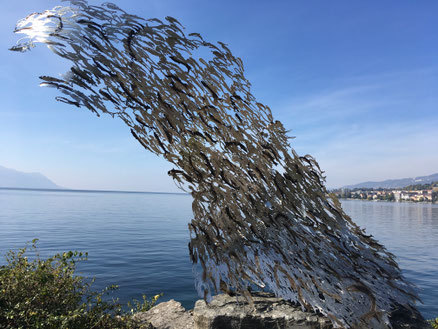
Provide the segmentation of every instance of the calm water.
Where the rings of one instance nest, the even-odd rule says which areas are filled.
[[[181,194],[123,193],[63,192],[8,190],[0,190],[0,255],[12,248],[19,248],[34,238],[40,238],[39,246],[43,255],[70,250],[89,251],[89,260],[78,267],[83,275],[96,278],[94,288],[99,289],[111,284],[118,284],[120,288],[115,295],[124,303],[133,298],[140,298],[142,293],[152,296],[160,292],[164,293],[163,301],[173,298],[181,302],[187,308],[192,308],[197,296],[193,286],[192,270],[187,247],[189,237],[187,224],[192,217],[190,196]],[[418,306],[426,318],[438,316],[438,205],[357,201],[343,201],[343,208],[360,225],[384,244],[397,256],[406,277],[418,285],[424,304]],[[5,261],[0,258],[0,265]]]
[[[438,205],[426,204],[381,202],[371,201],[342,201],[342,205],[346,213],[350,215],[357,224],[366,229],[367,233],[372,235],[378,240],[385,245],[388,250],[397,256],[397,260],[406,278],[417,285],[420,297],[424,304],[419,304],[418,308],[426,318],[438,317]]]

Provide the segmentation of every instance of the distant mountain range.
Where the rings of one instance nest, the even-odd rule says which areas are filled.
[[[6,168],[0,165],[0,188],[10,187],[11,188],[30,188],[53,189],[60,189],[62,188],[40,173],[28,173],[22,172],[12,169]]]
[[[376,182],[371,181],[359,183],[358,184],[343,186],[343,188],[351,189],[358,188],[402,188],[410,185],[423,184],[427,184],[438,181],[438,173],[427,176],[424,176],[412,178],[407,178],[387,180]]]

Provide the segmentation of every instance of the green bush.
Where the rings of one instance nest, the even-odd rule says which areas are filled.
[[[135,322],[130,315],[139,311],[146,311],[153,306],[161,295],[157,295],[150,300],[143,296],[143,302],[135,300],[128,305],[131,309],[130,313],[125,313],[116,299],[109,302],[103,300],[103,296],[115,290],[118,286],[110,286],[100,292],[91,291],[91,285],[93,281],[87,282],[84,277],[75,275],[76,263],[87,259],[87,253],[74,252],[70,251],[65,253],[55,255],[44,260],[40,258],[36,245],[36,238],[32,244],[16,251],[10,250],[5,256],[7,264],[0,267],[0,328],[70,328],[141,328],[140,324]],[[27,257],[30,251],[32,255],[31,260]]]
[[[432,328],[434,329],[438,329],[438,318],[434,319],[436,320],[429,320],[430,323]]]

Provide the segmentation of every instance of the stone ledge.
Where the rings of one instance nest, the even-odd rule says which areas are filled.
[[[141,323],[149,325],[148,329],[194,329],[193,311],[186,311],[184,307],[178,302],[172,299],[170,301],[161,303],[155,306],[146,312],[141,312],[134,315],[133,318]]]
[[[215,296],[208,306],[202,299],[197,301],[193,310],[186,311],[179,302],[172,300],[159,304],[146,312],[137,313],[133,318],[140,322],[149,325],[148,329],[328,329],[333,327],[329,319],[319,314],[301,311],[301,307],[267,293],[253,293],[254,307],[250,307],[242,297],[237,300],[236,297],[223,294]],[[430,329],[429,325],[417,311],[400,306],[400,308],[390,314],[392,329]],[[389,326],[376,323],[365,326],[362,326],[354,329],[388,329]]]
[[[195,305],[194,314],[195,329],[216,329],[220,328],[241,329],[325,329],[333,328],[330,321],[325,317],[310,313],[302,312],[300,307],[267,293],[254,293],[253,296],[254,307],[250,307],[242,297],[237,301],[236,297],[232,297],[224,294],[215,296],[209,306],[202,300],[198,300]]]

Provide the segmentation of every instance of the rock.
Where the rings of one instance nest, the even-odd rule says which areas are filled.
[[[251,308],[241,296],[239,299],[239,306],[236,302],[236,298],[223,294],[215,296],[208,306],[203,300],[198,300],[193,311],[195,325],[194,329],[324,329],[333,328],[329,320],[321,315],[301,311],[300,306],[291,303],[267,293],[253,293],[254,308]]]
[[[194,329],[194,324],[192,311],[187,311],[182,307],[181,303],[177,302],[173,299],[169,301],[161,303],[155,306],[146,312],[140,312],[134,315],[133,318],[143,324],[150,324],[149,329]]]
[[[234,297],[224,294],[214,296],[212,301],[208,305],[202,300],[198,300],[193,311],[186,311],[179,302],[172,300],[161,303],[146,312],[137,313],[133,318],[143,324],[149,325],[148,329],[328,329],[333,327],[329,319],[320,314],[303,312],[300,306],[276,297],[272,294],[259,292],[253,294],[254,307],[252,308],[242,296],[238,300]],[[393,329],[427,329],[431,328],[418,311],[399,305],[397,310],[390,313],[390,321]],[[374,321],[367,325],[360,325],[354,329],[390,329],[387,325]]]
[[[239,304],[236,304],[236,298],[225,294],[215,296],[209,306],[202,300],[198,300],[193,311],[194,321],[194,329],[328,329],[333,327],[329,319],[320,314],[305,312],[302,311],[300,306],[276,297],[272,294],[266,293],[253,293],[254,308],[251,308],[241,296],[239,299]],[[398,305],[397,309],[389,314],[392,329],[430,329],[430,326],[416,309]],[[388,325],[373,320],[367,325],[359,325],[354,329],[390,329]]]

